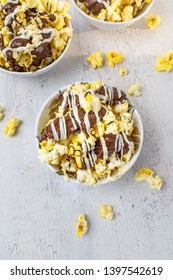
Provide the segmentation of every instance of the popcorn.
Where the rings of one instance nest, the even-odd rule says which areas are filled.
[[[129,21],[136,17],[139,13],[147,4],[151,3],[152,0],[107,0],[103,1],[97,0],[93,1],[87,0],[76,0],[76,2],[79,7],[82,11],[86,13],[90,16],[102,21],[115,22]]]
[[[129,137],[134,129],[134,123],[129,102],[126,97],[125,93],[107,85],[100,81],[91,83],[77,82],[67,88],[65,92],[61,92],[59,98],[54,100],[50,106],[50,119],[39,137],[40,148],[38,153],[40,161],[48,163],[54,166],[58,170],[58,174],[64,175],[66,179],[72,178],[81,183],[85,183],[89,185],[94,185],[104,178],[111,179],[114,175],[119,176],[121,167],[128,162],[129,162],[134,152],[134,145],[133,138]]]
[[[173,50],[169,50],[171,51],[166,52],[162,58],[162,56],[158,56],[157,59],[156,71],[161,72],[159,71],[164,71],[168,72],[172,71],[173,65]]]
[[[158,175],[154,177],[154,171],[150,169],[146,168],[141,168],[135,176],[135,180],[138,182],[145,181],[150,185],[152,189],[156,189],[160,190],[162,187],[162,180]]]
[[[133,84],[135,85],[131,85],[128,89],[128,91],[127,91],[130,96],[136,96],[137,97],[141,95],[140,91],[141,87],[140,84]]]
[[[128,70],[125,68],[121,68],[119,72],[120,76],[123,76],[128,74]]]
[[[71,17],[68,13],[70,5],[66,0],[56,1],[58,0],[49,0],[51,1],[43,0],[18,0],[13,4],[12,1],[8,1],[8,14],[6,11],[6,4],[1,1],[0,8],[0,36],[2,43],[1,42],[0,59],[0,66],[5,68],[8,70],[18,72],[33,72],[45,67],[57,59],[63,52],[69,40],[72,36],[72,29],[69,24]],[[13,23],[9,22],[13,12]],[[16,5],[14,6],[10,12],[11,5]]]
[[[108,205],[101,205],[100,210],[100,217],[102,218],[106,218],[108,220],[112,220],[114,216],[114,214],[112,206]]]
[[[45,140],[40,143],[41,149],[49,151],[53,150],[53,147],[52,142],[51,144],[49,140]]]
[[[87,233],[88,229],[88,227],[86,219],[84,214],[82,214],[78,216],[78,221],[75,225],[74,228],[77,230],[76,233],[78,237],[82,237],[83,235]]]
[[[133,8],[134,10],[133,6],[127,6],[123,9],[122,14],[122,21],[126,22],[127,21],[131,21],[129,20],[133,19]]]
[[[108,58],[109,64],[112,68],[113,66],[114,68],[115,64],[117,64],[121,63],[124,56],[123,55],[123,54],[113,51],[111,51],[107,53],[106,56]]]
[[[149,29],[153,29],[161,23],[161,17],[157,15],[153,16],[148,17],[147,21],[147,25]]]
[[[16,129],[19,125],[20,124],[20,120],[19,120],[15,118],[14,118],[10,120],[9,120],[5,128],[4,129],[4,134],[6,134],[8,136],[14,136],[15,132],[16,134]]]
[[[103,59],[101,51],[96,51],[98,52],[94,53],[87,58],[87,61],[91,63],[92,68],[94,68],[94,69],[98,67],[101,67],[103,63]]]
[[[3,112],[3,108],[4,107],[0,106],[0,119],[1,121],[4,116]]]

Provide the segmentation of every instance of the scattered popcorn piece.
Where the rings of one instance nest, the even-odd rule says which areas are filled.
[[[166,52],[162,58],[162,56],[158,56],[157,59],[156,71],[161,72],[159,71],[163,71],[170,72],[172,70],[173,66],[173,50],[169,50],[171,51]]]
[[[108,58],[109,64],[111,67],[114,67],[116,63],[117,64],[121,63],[124,56],[123,55],[123,54],[113,51],[111,51],[109,52],[106,53],[107,60]]]
[[[162,180],[158,175],[154,177],[154,171],[150,170],[152,169],[145,168],[141,168],[136,174],[135,176],[135,180],[138,182],[145,181],[150,185],[152,189],[156,189],[160,190],[162,187]]]
[[[103,60],[102,53],[103,52],[99,51],[95,53],[94,53],[87,58],[87,61],[91,63],[92,68],[94,68],[94,69],[98,67],[101,67],[103,64]]]
[[[14,118],[10,120],[9,120],[4,130],[4,134],[6,134],[8,136],[14,136],[15,132],[16,132],[16,128],[19,126],[20,122],[21,121],[15,118]]]
[[[112,220],[114,216],[114,214],[112,206],[108,205],[102,205],[100,208],[100,216],[101,218],[105,218],[109,220]]]
[[[128,89],[128,91],[127,91],[130,96],[140,96],[141,95],[140,92],[141,87],[140,84],[133,84],[135,85],[131,85]]]
[[[1,121],[4,116],[3,112],[3,108],[4,107],[0,106],[0,119]]]
[[[161,23],[161,17],[157,15],[152,16],[148,17],[147,21],[147,25],[149,29],[153,29]]]
[[[120,76],[123,76],[128,74],[128,70],[125,68],[121,68],[119,72]]]
[[[85,218],[85,216],[86,215],[82,214],[78,216],[78,221],[75,225],[74,227],[78,230],[77,231],[76,233],[78,237],[82,237],[88,230],[87,222]]]

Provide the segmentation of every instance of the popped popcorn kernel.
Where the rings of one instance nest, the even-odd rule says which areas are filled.
[[[160,72],[162,71],[171,72],[173,67],[173,50],[170,50],[163,55],[165,56],[158,56],[157,59],[156,71]]]
[[[49,151],[53,150],[54,147],[53,146],[51,142],[50,144],[50,140],[45,140],[40,143],[41,149],[43,149]]]
[[[123,76],[128,74],[128,70],[125,68],[121,68],[119,72],[120,76]]]
[[[86,215],[82,214],[78,216],[78,221],[75,225],[74,228],[77,230],[76,233],[78,237],[82,237],[83,235],[87,233],[88,229],[87,220],[86,222],[85,216]]]
[[[135,85],[131,85],[128,89],[128,91],[127,91],[130,96],[136,96],[137,97],[141,95],[140,91],[141,87],[141,85],[139,84],[133,84]]]
[[[19,125],[20,124],[20,120],[19,120],[15,118],[14,118],[10,120],[9,120],[5,128],[4,129],[4,134],[8,136],[14,136],[15,132],[16,134],[16,129]]]
[[[114,64],[118,64],[122,62],[124,56],[122,56],[124,55],[118,52],[112,51],[108,52],[107,52],[106,56],[108,60],[110,66],[113,67],[116,65]]]
[[[90,64],[91,63],[92,68],[94,69],[98,67],[98,68],[102,66],[103,65],[103,61],[102,52],[100,51],[96,51],[98,52],[94,53],[87,58],[87,60]]]
[[[1,121],[4,116],[3,112],[3,108],[4,107],[0,106],[0,119]]]
[[[154,176],[154,171],[150,169],[146,168],[141,168],[135,175],[135,180],[138,182],[144,181],[148,183],[152,189],[156,189],[160,190],[161,189],[163,184],[162,181],[162,180],[158,175]]]
[[[161,23],[161,17],[157,15],[152,16],[148,17],[147,22],[147,26],[149,29],[153,29]]]
[[[114,214],[112,206],[108,205],[101,205],[100,210],[100,216],[101,218],[105,218],[109,220],[112,220],[114,216]]]

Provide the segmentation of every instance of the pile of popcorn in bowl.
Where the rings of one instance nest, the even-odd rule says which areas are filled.
[[[35,72],[48,66],[57,60],[63,53],[72,35],[72,30],[70,21],[71,17],[68,12],[70,7],[70,3],[64,0],[60,1],[54,0],[49,1],[47,0],[15,0],[11,1],[7,0],[2,0],[0,3],[0,68],[13,72]]]

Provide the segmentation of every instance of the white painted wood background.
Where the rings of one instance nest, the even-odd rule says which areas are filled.
[[[150,14],[159,14],[162,18],[162,24],[156,29],[152,31],[147,29],[145,19],[130,28],[112,33],[104,32],[95,29],[88,25],[72,8],[74,35],[71,47],[66,56],[57,68],[45,75],[34,78],[20,78],[0,72],[0,104],[5,106],[5,117],[0,123],[0,259],[173,259],[173,148],[172,144],[173,128],[173,73],[159,73],[155,71],[156,56],[173,48],[173,0],[163,1],[157,0]],[[93,81],[99,79],[125,90],[133,83],[142,83],[142,97],[132,99],[142,116],[145,132],[145,137],[143,149],[139,159],[133,168],[122,178],[118,181],[104,186],[89,187],[67,183],[54,174],[44,165],[38,161],[35,141],[34,128],[37,114],[44,101],[53,93],[60,88],[70,83],[82,80]],[[86,57],[99,49],[105,53],[111,49],[121,51],[126,56],[123,64],[111,69],[105,64],[103,68],[92,70],[86,62]],[[151,190],[146,183],[136,183],[133,178],[136,171],[143,166],[152,168],[163,178],[164,184],[163,188],[160,192]],[[83,212],[86,214],[89,222],[89,232],[84,238],[78,239],[73,228],[77,215]],[[17,117],[23,121],[16,137],[12,138],[3,135],[3,129],[8,119]],[[99,219],[99,206],[104,203],[111,204],[117,214],[116,218],[111,222]],[[117,74],[122,65],[128,68],[129,74],[122,78]]]

